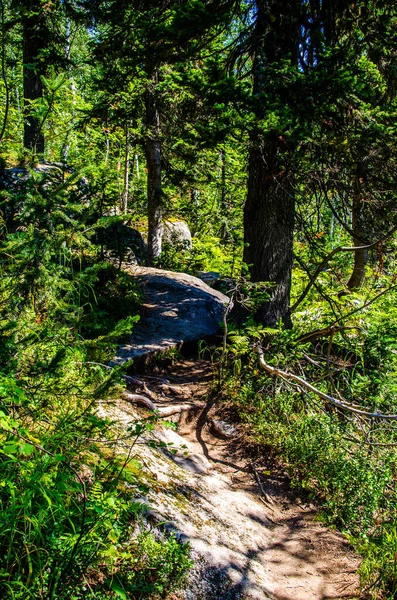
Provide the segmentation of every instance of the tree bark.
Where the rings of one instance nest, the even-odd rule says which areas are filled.
[[[126,121],[125,128],[125,146],[124,169],[123,194],[122,195],[122,210],[125,215],[128,209],[129,182],[129,163],[130,157],[129,134],[129,128],[128,121]]]
[[[10,90],[6,70],[6,43],[5,20],[5,14],[4,5],[2,0],[0,0],[1,33],[1,74],[3,82],[5,93],[5,107],[2,125],[0,133],[0,143],[4,136],[8,122],[8,118],[10,106]]]
[[[221,212],[223,220],[222,222],[220,236],[222,241],[226,242],[228,238],[228,207],[227,198],[226,175],[226,154],[223,148],[220,155],[221,161],[221,193],[220,204]]]
[[[29,12],[23,15],[22,21],[23,29],[23,85],[25,114],[24,133],[24,147],[34,152],[39,156],[44,154],[44,136],[41,130],[41,125],[39,119],[30,114],[30,102],[34,101],[42,97],[43,93],[43,88],[40,76],[40,52],[47,41],[43,38],[42,11],[39,7],[35,12]]]
[[[162,248],[162,235],[163,231],[162,220],[162,213],[161,158],[160,124],[156,98],[157,73],[155,73],[150,84],[146,86],[146,126],[147,130],[145,144],[145,150],[147,165],[147,189],[148,211],[148,263],[151,267],[160,256]]]
[[[244,213],[244,262],[249,265],[251,280],[255,282],[270,282],[275,284],[269,300],[258,310],[257,319],[267,326],[275,326],[281,318],[286,326],[290,326],[289,308],[293,257],[293,240],[295,207],[291,176],[285,168],[281,168],[279,156],[280,142],[276,140],[261,142],[259,133],[252,133],[251,138],[251,146],[249,154],[248,190]]]
[[[247,196],[244,212],[244,250],[243,261],[248,264],[252,282],[269,282],[274,284],[269,300],[258,310],[256,318],[267,326],[275,326],[281,318],[286,326],[291,326],[289,308],[293,259],[293,242],[295,206],[292,174],[289,169],[290,151],[283,136],[277,131],[262,132],[258,125],[254,125],[250,133],[250,146],[248,162],[248,175]],[[257,122],[263,120],[267,116],[264,96],[268,83],[268,66],[279,65],[281,61],[289,61],[293,68],[297,65],[297,51],[299,36],[299,10],[293,2],[281,2],[276,0],[268,2],[257,2],[257,11],[255,27],[255,53],[253,63],[253,105]]]

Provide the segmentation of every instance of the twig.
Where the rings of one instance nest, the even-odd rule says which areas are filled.
[[[332,250],[323,260],[319,265],[311,277],[305,289],[297,300],[290,309],[290,314],[294,312],[296,309],[306,297],[311,288],[319,275],[328,263],[337,253],[342,252],[353,252],[360,250],[369,249],[376,246],[380,244],[392,235],[397,231],[397,226],[395,226],[384,236],[380,239],[373,243],[361,246],[356,246],[350,247],[340,246]]]
[[[257,471],[252,463],[250,466],[254,474],[256,480],[260,489],[260,491],[266,504],[273,510],[276,510],[270,505],[274,504],[274,501],[265,491]]]

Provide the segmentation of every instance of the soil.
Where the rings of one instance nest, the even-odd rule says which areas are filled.
[[[193,409],[177,414],[177,429],[158,427],[153,435],[160,442],[165,442],[167,447],[152,449],[144,443],[139,445],[139,456],[156,482],[155,490],[144,499],[152,508],[148,517],[155,523],[160,522],[182,540],[190,543],[195,564],[185,588],[171,597],[175,600],[231,600],[235,599],[314,600],[360,598],[359,579],[357,573],[360,563],[359,558],[342,535],[325,527],[320,521],[318,507],[292,490],[288,476],[272,457],[251,450],[243,426],[237,425],[231,439],[222,438],[211,429],[211,420],[224,418],[210,391],[213,379],[212,363],[197,359],[184,359],[166,368],[152,367],[150,373],[136,375],[133,390],[148,394],[158,406],[190,402]],[[128,423],[138,409],[121,400],[110,409],[119,423]]]

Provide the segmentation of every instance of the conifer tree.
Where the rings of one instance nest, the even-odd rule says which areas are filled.
[[[96,54],[103,64],[104,74],[103,83],[115,93],[120,93],[133,84],[140,91],[135,94],[136,105],[131,108],[135,121],[142,120],[142,141],[145,152],[147,167],[148,233],[148,247],[149,263],[153,264],[161,253],[163,199],[162,182],[162,172],[163,150],[162,145],[164,125],[161,120],[167,119],[166,111],[160,112],[160,104],[164,104],[164,83],[163,70],[182,62],[186,63],[198,55],[200,49],[208,43],[208,36],[221,29],[230,18],[230,11],[235,2],[231,0],[224,0],[220,2],[191,0],[184,2],[158,0],[149,3],[135,2],[111,2],[104,6],[92,6],[93,13],[97,18],[100,42]],[[119,43],[115,48],[114,39],[118,39]],[[113,56],[113,60],[109,61],[109,56]]]

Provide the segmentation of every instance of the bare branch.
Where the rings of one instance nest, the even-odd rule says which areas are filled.
[[[296,341],[299,342],[308,341],[317,338],[321,336],[331,336],[339,332],[349,330],[361,330],[361,328],[357,326],[336,326],[336,322],[330,325],[330,326],[310,332],[299,337]]]
[[[384,236],[380,239],[373,243],[361,246],[352,246],[354,247],[340,246],[333,249],[323,260],[319,265],[310,279],[305,289],[297,300],[290,309],[290,314],[292,314],[305,298],[321,272],[332,258],[339,252],[354,252],[358,250],[370,249],[382,243],[397,231],[397,226],[395,226]]]
[[[179,414],[186,411],[197,410],[200,406],[194,403],[173,404],[166,406],[156,406],[148,397],[138,394],[134,394],[125,391],[121,393],[121,398],[129,402],[142,406],[151,411],[156,413],[160,418],[163,418],[171,416],[175,414]]]
[[[288,373],[270,365],[265,362],[263,349],[258,346],[257,350],[260,366],[271,374],[282,378],[287,381],[292,381],[315,394],[319,397],[339,408],[365,417],[366,418],[374,418],[388,420],[397,420],[397,414],[387,414],[376,412],[370,412],[361,410],[350,405],[327,394],[316,388],[302,378],[292,373]]]

